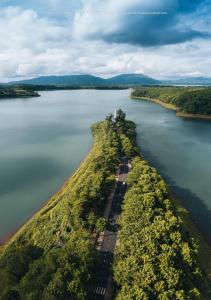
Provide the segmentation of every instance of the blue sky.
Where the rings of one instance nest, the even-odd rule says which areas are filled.
[[[60,75],[89,73],[106,77],[121,73],[142,73],[159,79],[176,77],[197,76],[211,76],[211,0],[114,0],[38,0],[34,1],[20,0],[0,0],[0,80],[5,81],[11,79],[53,74]]]

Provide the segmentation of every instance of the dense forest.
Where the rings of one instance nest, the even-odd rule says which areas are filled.
[[[39,94],[33,90],[28,88],[20,87],[10,87],[0,86],[0,99],[3,98],[17,98],[34,97],[39,97]]]
[[[114,266],[114,277],[117,288],[116,300],[151,299],[176,299],[180,300],[211,299],[204,295],[205,287],[205,281],[202,273],[198,265],[198,247],[195,241],[184,228],[181,220],[174,212],[166,185],[156,170],[149,165],[142,157],[136,156],[132,161],[132,169],[127,180],[128,190],[125,196],[122,208],[122,213],[119,219],[120,231]]]
[[[125,140],[125,148],[131,151],[127,144],[127,138],[134,138],[133,123],[125,120],[121,121],[120,115],[114,128],[110,115],[105,121],[91,126],[95,142],[89,155],[78,170],[58,193],[53,196],[44,208],[29,221],[2,250],[0,258],[0,299],[16,299],[33,300],[42,299],[89,299],[89,292],[92,286],[95,262],[95,240],[97,233],[102,231],[106,225],[106,220],[102,217],[107,197],[115,181],[115,176],[121,153],[121,141],[117,133],[117,126]]]
[[[206,115],[211,115],[211,88],[193,87],[146,87],[140,88],[134,89],[131,95],[133,99],[134,98],[143,98],[141,97],[152,99],[157,99],[165,103],[171,104],[175,106],[178,110],[186,113]]]

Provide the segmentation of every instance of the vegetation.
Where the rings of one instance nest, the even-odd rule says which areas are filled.
[[[211,115],[211,88],[191,87],[144,87],[135,89],[132,93],[132,97],[137,98],[146,98],[157,99],[167,104],[174,105],[178,110],[186,113],[206,115]]]
[[[38,97],[39,95],[38,93],[30,89],[28,89],[20,87],[6,87],[0,86],[0,99],[3,98],[17,98],[34,97]]]
[[[171,203],[166,185],[158,173],[145,161],[141,157],[137,156],[132,161],[132,170],[129,174],[128,181],[128,190],[125,196],[124,202],[122,207],[123,211],[119,220],[120,229],[119,240],[114,267],[114,276],[117,287],[117,294],[116,299],[126,299],[130,300],[134,299],[177,299],[181,300],[194,299],[201,299],[201,290],[203,290],[203,276],[198,264],[198,247],[195,241],[184,228],[181,220],[175,213]]]
[[[122,155],[126,155],[132,159],[132,169],[127,180],[128,188],[125,197],[119,222],[120,227],[119,240],[115,257],[114,268],[114,276],[116,287],[116,300],[145,300],[150,299],[166,300],[174,299],[183,300],[206,299],[204,280],[204,275],[198,265],[198,247],[195,241],[185,229],[181,220],[176,214],[169,199],[169,195],[166,185],[156,170],[139,156],[135,141],[136,137],[135,126],[133,122],[125,120],[125,114],[119,109],[115,116],[109,115],[105,121],[91,126],[95,142],[91,151],[76,173],[68,180],[61,190],[52,197],[45,207],[30,220],[4,247],[0,255],[0,299],[7,300],[15,299],[32,300],[42,299],[47,300],[67,299],[84,300],[93,299],[90,293],[95,281],[95,241],[98,233],[106,228],[107,223],[103,216],[106,200],[115,182],[115,173]]]
[[[127,86],[113,85],[106,85],[100,86],[94,85],[90,86],[82,85],[64,85],[66,84],[61,85],[51,84],[53,85],[48,84],[44,85],[34,84],[27,84],[21,83],[23,84],[19,84],[3,85],[0,87],[4,88],[12,87],[14,89],[23,89],[29,91],[46,91],[65,90],[71,90],[90,89],[109,90],[121,90],[129,88]]]
[[[0,299],[22,299],[26,300],[49,299],[89,299],[89,292],[92,285],[94,271],[93,271],[95,252],[95,238],[98,232],[102,231],[106,227],[106,222],[102,217],[107,197],[115,181],[116,168],[118,167],[121,152],[120,142],[115,125],[108,117],[107,120],[92,126],[92,131],[94,136],[95,142],[90,153],[77,172],[71,178],[60,191],[53,196],[44,208],[31,219],[14,237],[5,247],[2,252],[0,258]],[[125,129],[120,129],[125,136],[130,130],[131,123],[129,122]],[[123,121],[120,116],[118,122],[124,125],[128,121]]]

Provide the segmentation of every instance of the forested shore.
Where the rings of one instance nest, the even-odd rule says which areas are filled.
[[[177,111],[177,115],[182,117],[203,118],[207,119],[211,118],[211,88],[209,87],[166,87],[158,86],[156,87],[140,87],[133,90],[131,94],[131,98],[136,99],[146,99],[151,100],[162,105],[167,108]]]
[[[20,98],[35,97],[39,97],[40,95],[35,91],[34,90],[22,87],[8,87],[0,86],[0,99],[9,98]]]

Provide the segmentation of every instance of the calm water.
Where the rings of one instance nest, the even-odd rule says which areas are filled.
[[[0,100],[0,238],[2,239],[22,224],[61,186],[64,181],[77,167],[91,147],[92,139],[89,128],[92,123],[102,119],[109,113],[120,107],[126,111],[128,118],[137,122],[138,142],[148,160],[157,167],[183,202],[192,212],[196,220],[211,239],[211,122],[185,120],[176,117],[174,112],[167,110],[156,104],[144,101],[129,100],[129,91],[110,91],[78,90],[76,91],[64,91],[42,92],[40,98],[9,100]]]

